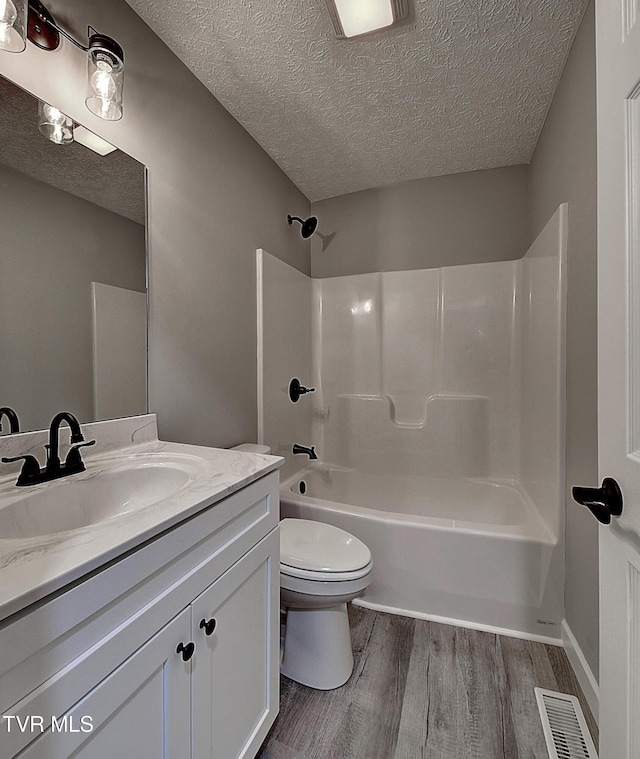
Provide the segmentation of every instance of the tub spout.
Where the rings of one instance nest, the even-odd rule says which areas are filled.
[[[310,460],[317,460],[318,457],[315,451],[315,446],[308,447],[304,446],[294,443],[292,449],[293,454],[307,454]]]

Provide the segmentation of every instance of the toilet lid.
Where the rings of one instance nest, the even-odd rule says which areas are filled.
[[[312,572],[335,573],[351,572],[367,566],[371,561],[371,552],[364,543],[349,533],[332,525],[304,519],[285,519],[280,522],[280,564]]]

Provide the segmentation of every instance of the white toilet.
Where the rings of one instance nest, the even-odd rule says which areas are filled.
[[[372,560],[370,551],[366,545],[346,531],[325,523],[302,519],[285,519],[280,522],[280,570],[281,606],[287,611],[284,651],[280,672],[291,679],[313,688],[327,690],[339,687],[349,679],[353,668],[353,657],[347,609],[347,603],[363,593],[371,581]]]
[[[347,608],[347,603],[363,593],[371,581],[372,558],[369,548],[361,541],[346,531],[325,523],[302,519],[285,519],[280,522],[280,572],[281,606],[286,612],[284,654],[281,665],[281,673],[299,683],[321,690],[329,690],[342,686],[349,678],[353,669],[353,656]],[[242,444],[233,449],[268,455],[272,450],[266,445]]]

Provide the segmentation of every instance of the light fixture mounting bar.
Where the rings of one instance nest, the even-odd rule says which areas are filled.
[[[55,50],[59,45],[59,35],[61,35],[85,52],[88,52],[88,47],[83,45],[79,42],[71,35],[59,26],[50,12],[39,0],[29,0],[28,13],[28,39],[34,44],[42,49],[49,50]]]
[[[28,5],[27,37],[33,44],[42,49],[51,51],[58,49],[60,42],[60,32],[53,17],[46,7],[38,0],[29,0]]]
[[[99,37],[101,45],[106,46],[122,61],[124,58],[121,47],[111,38],[100,34],[89,24],[88,29],[89,45],[84,45],[58,25],[53,16],[40,0],[28,0],[28,39],[38,47],[48,50],[55,50],[59,45],[59,34],[86,53],[91,49],[91,42],[94,37]]]

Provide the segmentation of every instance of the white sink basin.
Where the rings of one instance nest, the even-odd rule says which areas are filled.
[[[97,524],[152,505],[170,497],[189,485],[206,466],[206,461],[197,457],[156,454],[117,458],[87,466],[87,471],[48,483],[14,490],[10,502],[3,506],[0,501],[0,539],[24,539],[66,532]]]

